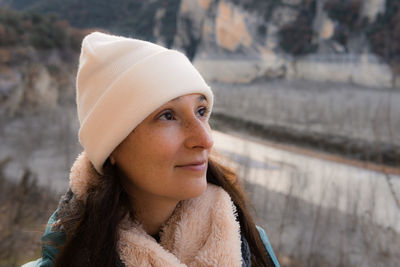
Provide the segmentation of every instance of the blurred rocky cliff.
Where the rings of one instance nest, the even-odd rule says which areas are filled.
[[[184,51],[194,63],[207,80],[234,83],[248,83],[256,80],[278,78],[341,82],[384,88],[399,87],[398,75],[400,71],[399,62],[400,47],[398,37],[400,33],[400,3],[395,0],[352,0],[348,1],[338,0],[156,0],[143,1],[137,0],[96,1],[96,6],[92,3],[75,0],[63,1],[59,0],[47,1],[2,0],[0,6],[9,6],[24,11],[56,14],[66,20],[73,26],[79,28],[87,28],[98,27],[114,33],[132,36],[152,41]]]
[[[30,13],[22,13],[3,8],[0,12],[0,113],[2,118],[11,117],[23,112],[27,113],[44,109],[52,109],[64,104],[73,104],[75,100],[75,77],[81,40],[88,31],[75,29],[66,21],[61,20],[54,16],[42,15]]]
[[[47,51],[39,51],[31,47],[15,47],[7,49],[0,48],[0,113],[6,114],[11,117],[22,108],[26,109],[49,108],[54,108],[60,104],[74,101],[74,74],[76,66],[76,54],[72,52],[68,52],[55,49]]]
[[[379,42],[380,30],[387,17],[396,17],[384,9],[392,7],[393,1],[337,1],[333,0],[317,1],[292,0],[272,1],[236,0],[215,1],[211,0],[182,0],[177,25],[177,32],[174,39],[174,45],[193,57],[196,66],[208,80],[223,82],[246,83],[261,79],[280,78],[340,82],[386,88],[399,86],[397,79],[398,73],[397,68],[398,62],[389,61],[382,48],[394,54],[400,52],[397,46],[393,48],[390,44]],[[390,37],[391,32],[384,32]]]

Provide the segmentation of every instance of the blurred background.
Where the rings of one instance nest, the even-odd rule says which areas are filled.
[[[113,0],[0,0],[0,266],[16,266],[41,256],[40,239],[47,219],[56,207],[60,196],[67,188],[70,167],[82,149],[77,139],[78,123],[75,100],[75,80],[82,37],[95,30],[147,40],[184,52],[211,86],[215,94],[215,105],[211,119],[216,149],[224,162],[236,170],[253,203],[257,223],[264,227],[282,266],[400,266],[400,0]]]

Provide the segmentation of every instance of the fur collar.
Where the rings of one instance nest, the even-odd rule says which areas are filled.
[[[207,189],[201,196],[180,202],[170,219],[164,225],[160,233],[160,244],[155,239],[146,233],[138,223],[126,219],[119,225],[119,233],[118,252],[122,261],[127,267],[136,266],[241,266],[241,246],[240,227],[236,217],[236,209],[228,194],[222,188],[208,183]],[[70,179],[70,187],[76,198],[85,201],[87,189],[97,182],[100,177],[87,157],[86,153],[82,151],[71,168]]]

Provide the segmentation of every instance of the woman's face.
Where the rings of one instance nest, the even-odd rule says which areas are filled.
[[[168,102],[157,109],[135,128],[113,152],[110,156],[111,162],[115,162],[123,174],[124,185],[128,193],[134,198],[156,197],[176,201],[182,200],[198,196],[203,193],[207,185],[206,176],[208,157],[213,145],[210,126],[208,122],[209,116],[209,104],[204,96],[200,94],[191,94],[179,97]]]

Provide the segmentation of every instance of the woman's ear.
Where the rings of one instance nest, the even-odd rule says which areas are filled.
[[[112,153],[109,157],[110,161],[112,165],[115,165],[115,159]]]

